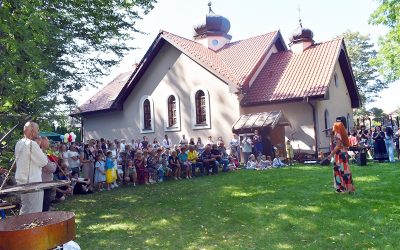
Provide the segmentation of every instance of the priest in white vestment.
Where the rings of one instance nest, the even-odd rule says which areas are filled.
[[[24,127],[24,137],[18,141],[15,147],[16,169],[15,177],[17,184],[25,184],[35,182],[42,182],[42,168],[48,163],[48,159],[46,155],[35,140],[38,136],[39,130],[38,124],[31,122],[27,122]],[[21,205],[20,214],[25,214],[29,213],[42,212],[43,198],[43,190],[23,194],[21,194]]]

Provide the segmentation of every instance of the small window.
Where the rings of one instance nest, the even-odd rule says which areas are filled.
[[[177,105],[176,101],[175,96],[171,95],[168,99],[168,127],[173,127],[177,125]]]
[[[147,98],[143,103],[144,122],[144,130],[150,130],[152,129],[151,122],[151,113],[150,102]]]
[[[330,135],[330,131],[328,129],[330,124],[329,123],[329,113],[327,109],[326,109],[324,113],[324,120],[325,134],[328,138]]]
[[[334,82],[336,87],[340,86],[339,85],[339,79],[337,74],[335,71],[334,76]]]
[[[205,93],[201,90],[200,90],[196,92],[195,97],[196,115],[196,124],[201,125],[202,125],[206,124],[207,120],[206,119],[207,113],[206,106],[206,102]]]

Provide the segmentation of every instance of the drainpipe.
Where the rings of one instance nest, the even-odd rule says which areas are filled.
[[[84,136],[83,138],[84,134],[83,128],[84,130],[83,126],[84,126],[83,118],[84,117],[80,116],[81,126],[80,128],[81,142],[84,142]]]
[[[315,159],[318,159],[318,136],[316,124],[316,109],[314,105],[309,101],[309,97],[306,97],[306,101],[310,106],[312,110],[314,126],[315,142]]]

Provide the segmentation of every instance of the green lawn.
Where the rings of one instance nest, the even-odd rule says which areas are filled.
[[[266,171],[249,171],[245,170],[190,180],[174,181],[148,186],[120,188],[116,190],[84,196],[76,196],[57,206],[57,209],[76,212],[77,236],[76,240],[84,250],[89,249],[291,249],[298,248],[321,249],[400,249],[400,164],[396,164],[370,164],[365,167],[351,166],[357,190],[354,195],[333,193],[331,168],[307,166],[296,167]]]

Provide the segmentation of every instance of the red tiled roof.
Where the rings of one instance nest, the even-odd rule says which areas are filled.
[[[276,36],[278,35],[278,31],[272,32],[247,39],[229,43],[217,51],[209,49],[197,42],[163,31],[162,37],[164,38],[194,60],[209,69],[222,78],[228,79],[233,83],[238,85],[243,84],[245,80],[249,79],[261,60],[272,45]]]
[[[280,36],[278,31],[273,32],[247,39],[229,43],[219,50],[215,51],[207,48],[199,43],[162,30],[140,63],[145,63],[148,55],[152,53],[154,47],[154,43],[158,43],[160,39],[164,39],[195,61],[226,82],[238,85],[242,84],[249,80],[259,66],[265,55],[273,44],[277,36]],[[130,90],[123,91],[130,91],[133,89],[128,84],[132,81],[127,82],[130,76],[134,74],[133,78],[140,77],[140,73],[134,70],[121,74],[110,83],[97,93],[89,100],[78,108],[74,114],[79,114],[91,112],[107,110],[111,108],[116,98],[126,85]],[[142,65],[138,65],[139,72]]]
[[[252,75],[253,71],[258,67],[259,63],[264,57],[264,56],[269,50],[274,41],[274,39],[277,35],[279,31],[276,31],[247,39],[231,43],[228,44],[216,52],[218,55],[225,64],[228,65],[231,70],[237,79],[242,83],[246,82]]]
[[[134,67],[132,70],[120,74],[103,88],[78,108],[75,113],[76,114],[110,109],[115,99],[122,89],[135,69]]]
[[[279,52],[272,55],[258,75],[252,85],[247,89],[246,94],[242,101],[242,105],[250,105],[308,97],[315,97],[324,95],[328,87],[342,44],[342,39],[336,39],[331,41],[314,45],[307,49],[301,54],[295,54],[291,51]]]
[[[195,61],[199,63],[204,66],[206,66],[211,70],[218,74],[223,78],[228,79],[232,82],[239,84],[241,83],[236,78],[229,68],[219,57],[213,50],[207,48],[201,44],[173,34],[168,32],[163,31],[162,37],[175,46],[184,53],[190,57]]]

